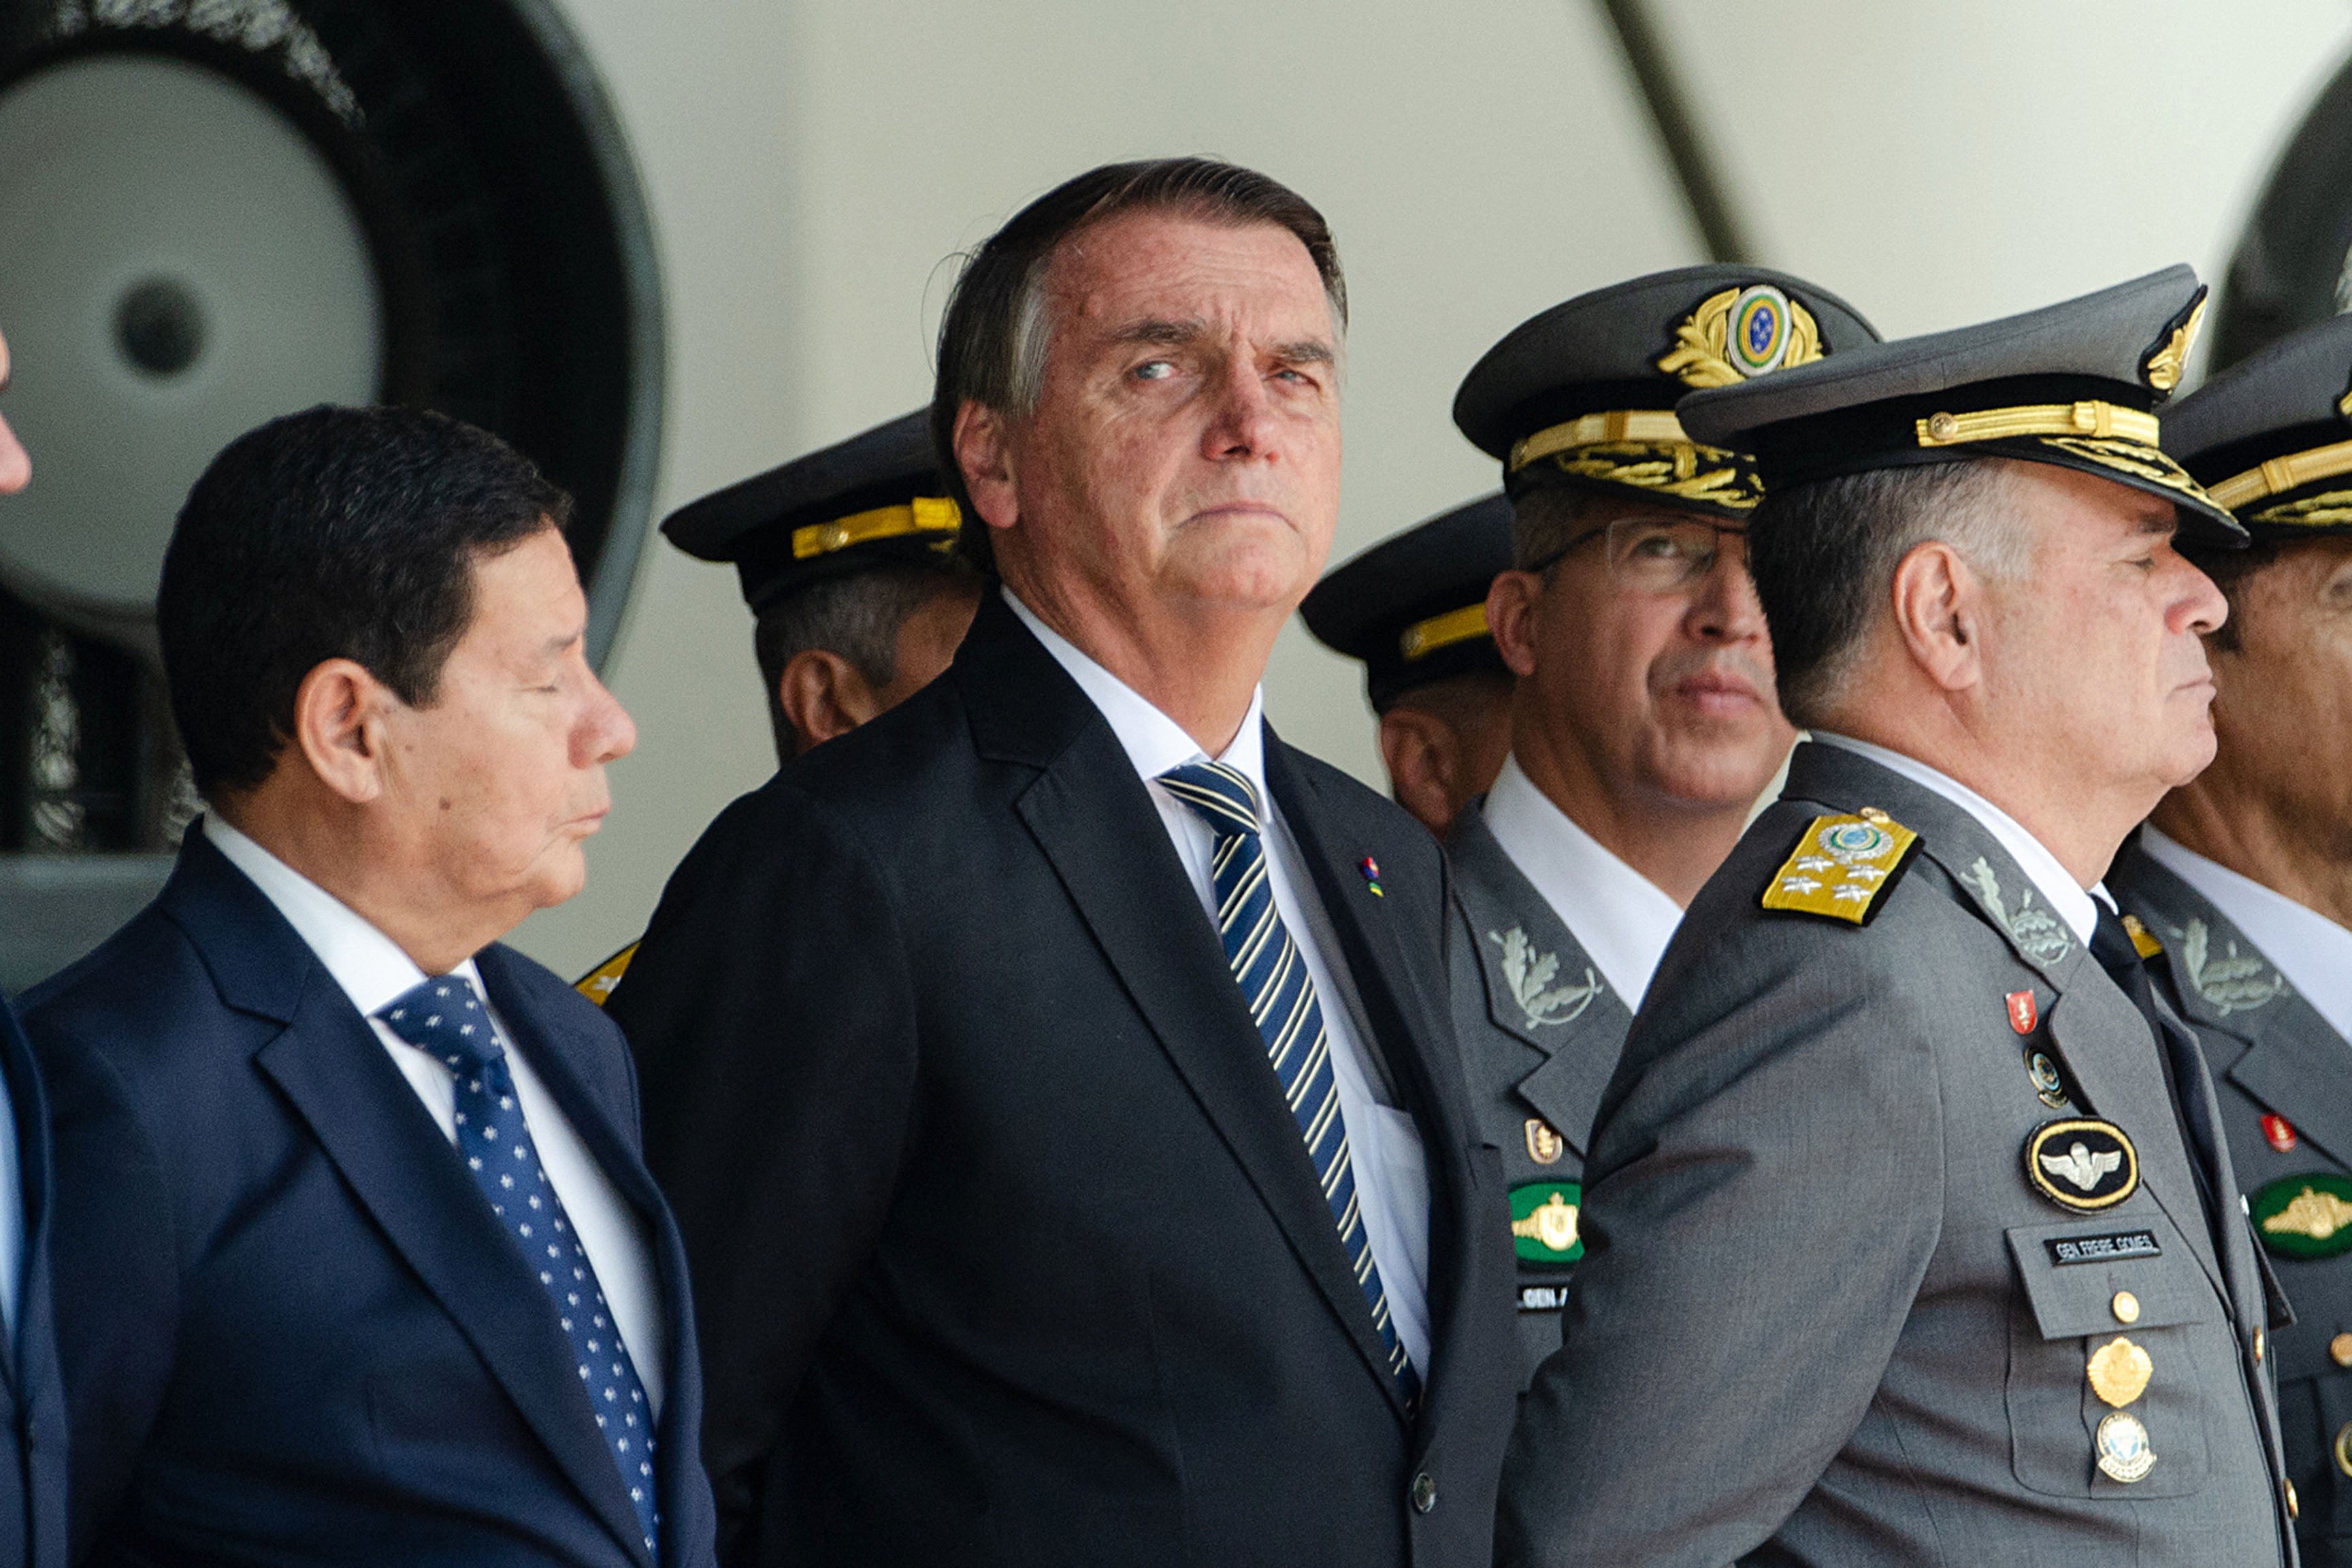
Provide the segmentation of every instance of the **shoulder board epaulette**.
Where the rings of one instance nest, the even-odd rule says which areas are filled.
[[[1866,925],[1908,864],[1919,840],[1918,835],[1872,807],[1858,815],[1826,815],[1813,819],[1761,894],[1761,907],[1769,910],[1801,912],[1861,925]]]
[[[640,944],[634,942],[604,961],[575,983],[575,990],[599,1006],[604,1005],[626,972]]]
[[[2154,959],[2164,952],[2163,945],[2135,914],[2126,913],[2121,916],[2121,923],[2131,939],[2137,955],[2144,960]]]

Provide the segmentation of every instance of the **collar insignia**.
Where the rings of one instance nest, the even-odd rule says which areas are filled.
[[[574,989],[600,1007],[604,1005],[625,973],[640,944],[633,942],[600,964],[575,983]]]
[[[1507,932],[1488,931],[1487,939],[1500,948],[1503,979],[1529,1027],[1566,1025],[1578,1019],[1604,987],[1589,964],[1582,983],[1553,987],[1550,983],[1559,969],[1558,954],[1537,952],[1523,928],[1515,924]]]
[[[2193,989],[2220,1016],[2258,1008],[2285,991],[2284,979],[2258,955],[2242,953],[2234,938],[2225,939],[2226,953],[2218,957],[2210,954],[2210,932],[2203,921],[2193,918],[2176,934],[2181,944],[2180,959]]]
[[[1970,868],[1958,879],[1974,892],[1990,915],[2025,957],[2038,964],[2053,964],[2063,959],[2073,948],[2072,931],[2048,910],[2035,906],[2032,887],[2022,889],[2015,911],[2009,909],[1997,879],[1988,861],[1979,856]]]

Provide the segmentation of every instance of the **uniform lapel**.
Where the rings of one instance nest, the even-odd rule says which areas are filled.
[[[1402,1400],[1295,1119],[1286,1106],[1221,946],[1133,764],[1106,721],[993,594],[982,607],[955,664],[982,756],[1036,766],[1040,773],[1013,802],[1013,809],[1040,847],[1118,978],[1380,1382],[1402,1411]]]
[[[2182,1011],[2193,1024],[2245,1042],[2247,1047],[2225,1068],[2227,1076],[2341,1163],[2352,1166],[2352,1102],[2338,1095],[2313,1092],[2313,1087],[2339,1079],[2352,1060],[2347,1043],[2289,984],[2256,945],[2189,884],[2134,845],[2117,865],[2165,949],[2163,958]]]
[[[1483,820],[1480,802],[1463,810],[1447,839],[1447,851],[1455,873],[1454,891],[1470,927],[1492,1024],[1540,1053],[1542,1058],[1514,1086],[1520,1099],[1582,1158],[1587,1155],[1591,1126],[1631,1024],[1631,1003],[1613,993],[1550,904],[1509,858]]]
[[[600,1519],[635,1562],[648,1562],[632,1507],[582,1401],[570,1356],[528,1266],[457,1164],[457,1156],[365,1020],[262,894],[193,829],[165,905],[198,949],[229,1005],[286,1026],[256,1053],[256,1064],[282,1091],[376,1225],[457,1326]]]

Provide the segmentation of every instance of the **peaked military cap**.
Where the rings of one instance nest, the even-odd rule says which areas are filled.
[[[1507,673],[1486,620],[1485,599],[1493,577],[1512,565],[1511,503],[1497,492],[1437,515],[1365,551],[1327,574],[1307,596],[1300,610],[1310,631],[1328,647],[1365,663],[1370,700],[1376,711],[1385,712],[1405,691],[1443,679],[1485,670]]]
[[[810,584],[897,561],[941,563],[953,553],[961,515],[939,470],[926,409],[913,412],[688,504],[665,520],[660,530],[676,546],[702,560],[734,562],[745,600],[755,612]]]
[[[2206,290],[2184,264],[2063,303],[1980,325],[1870,346],[1756,382],[1694,393],[1677,406],[1694,439],[1750,448],[1766,484],[1775,487],[1858,472],[1979,458],[2011,458],[2069,468],[2155,494],[2178,504],[2185,533],[2211,543],[2242,543],[2245,536],[2230,516],[2160,446],[2156,408],[2177,384],[2202,313]]]
[[[2190,473],[2257,538],[2278,539],[2352,531],[2352,316],[2339,315],[2292,333],[2222,373],[2168,411],[2163,419],[2164,445]]]
[[[1876,331],[1851,305],[1801,279],[1759,268],[1708,264],[1654,274],[1576,297],[1520,324],[1485,354],[1464,380],[1454,405],[1454,421],[1473,444],[1503,462],[1510,494],[1544,483],[1633,490],[1734,520],[1745,518],[1762,495],[1753,466],[1742,453],[1693,442],[1672,410],[1694,388],[1735,384],[1783,369],[1812,363],[1878,340]]]

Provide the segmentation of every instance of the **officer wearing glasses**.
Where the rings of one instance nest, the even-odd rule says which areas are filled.
[[[1484,1131],[1503,1147],[1511,1198],[1523,1389],[1539,1361],[1560,1344],[1564,1288],[1579,1258],[1582,1167],[1594,1115],[1644,989],[1686,905],[1731,849],[1795,737],[1777,706],[1768,628],[1745,566],[1745,520],[1762,494],[1748,457],[1688,440],[1671,410],[1694,387],[1729,384],[1877,340],[1873,328],[1843,301],[1799,279],[1757,268],[1706,266],[1657,274],[1579,297],[1526,321],[1485,355],[1460,387],[1453,414],[1464,435],[1501,462],[1513,509],[1514,567],[1494,578],[1485,605],[1496,647],[1513,676],[1509,755],[1490,792],[1461,812],[1448,837],[1454,900],[1449,963],[1454,1016]]]

